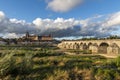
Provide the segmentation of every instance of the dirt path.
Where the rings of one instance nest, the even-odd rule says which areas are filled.
[[[120,56],[120,55],[114,55],[104,54],[97,54],[103,56],[107,58],[117,58],[119,56]]]
[[[120,56],[120,55],[114,55],[104,54],[79,54],[68,52],[64,52],[65,54],[72,55],[78,55],[85,56],[89,56],[98,55],[103,56],[107,58],[117,58],[119,56]]]

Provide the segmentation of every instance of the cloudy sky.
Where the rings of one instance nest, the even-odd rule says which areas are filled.
[[[71,38],[88,37],[90,36],[95,37],[104,37],[112,35],[119,35],[120,37],[120,0],[0,0],[0,37],[9,38],[14,38],[19,37],[24,35],[26,31],[28,31],[32,34],[45,35],[52,34],[54,37],[59,38]]]

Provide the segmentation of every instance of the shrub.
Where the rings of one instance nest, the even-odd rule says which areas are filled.
[[[15,61],[13,57],[14,53],[9,53],[11,54],[6,54],[5,56],[0,59],[0,76],[5,76],[9,74],[14,67],[14,65]]]
[[[16,59],[14,55],[16,53],[12,52],[8,54],[7,54],[3,57],[0,59],[0,75],[1,79],[3,77],[5,77],[9,75],[14,76],[14,77],[18,75],[25,75],[31,73],[32,67],[33,67],[32,60],[32,55],[28,54],[30,55],[26,55],[23,57],[21,57],[21,61],[19,62],[20,63],[16,62]]]
[[[31,73],[33,66],[32,57],[33,56],[29,54],[28,56],[26,53],[25,57],[23,57],[21,58],[21,62],[15,65],[14,68],[11,73],[14,74],[19,75],[17,74],[24,75]]]
[[[46,79],[44,80],[69,80],[69,73],[67,71],[58,69],[56,71],[55,69],[52,75],[50,74],[48,74]]]
[[[117,57],[115,61],[117,66],[120,66],[120,56],[118,57]]]

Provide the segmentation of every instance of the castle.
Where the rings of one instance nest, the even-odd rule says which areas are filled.
[[[52,41],[53,39],[51,35],[40,36],[38,35],[30,35],[29,32],[26,32],[26,33],[25,37],[24,35],[22,39],[29,41]]]
[[[29,34],[29,32],[26,32],[25,36],[22,37],[17,39],[4,39],[0,38],[0,45],[39,45],[43,44],[41,45],[45,44],[49,45],[56,44],[57,41],[54,39],[53,38],[51,35],[46,35],[42,36]]]

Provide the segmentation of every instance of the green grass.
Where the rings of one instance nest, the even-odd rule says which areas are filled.
[[[91,80],[115,80],[120,79],[120,58],[115,59],[111,60],[107,59],[106,58],[101,56],[97,56],[91,55],[92,56],[72,55],[67,55],[63,53],[55,51],[59,48],[53,48],[33,47],[7,47],[3,46],[5,47],[1,47],[0,54],[1,52],[0,61],[0,79],[6,80],[4,79],[11,80],[51,80]]]

